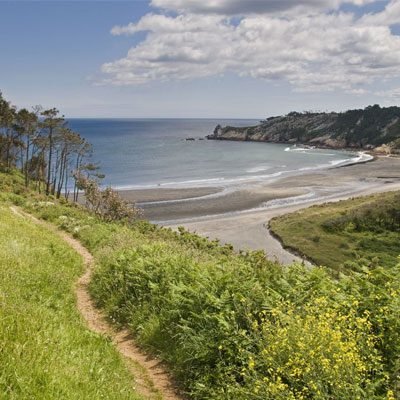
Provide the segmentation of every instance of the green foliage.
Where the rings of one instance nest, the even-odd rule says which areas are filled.
[[[77,254],[53,234],[29,221],[14,215],[3,202],[0,206],[0,393],[0,399],[72,399],[137,399],[131,388],[131,379],[113,345],[106,339],[93,333],[85,327],[77,310],[73,286],[82,271],[82,262]]]
[[[342,399],[366,398],[371,399],[384,398],[393,380],[397,366],[392,363],[399,351],[400,339],[397,319],[400,315],[397,300],[399,272],[398,267],[390,271],[380,268],[360,272],[350,278],[344,277],[336,283],[323,269],[307,270],[299,265],[287,270],[266,260],[262,253],[253,253],[240,256],[208,257],[181,247],[179,243],[162,241],[156,242],[137,237],[123,246],[129,235],[125,231],[125,238],[115,238],[110,247],[103,247],[98,256],[100,263],[92,285],[92,292],[99,305],[104,308],[112,320],[130,326],[140,343],[158,354],[171,365],[177,377],[195,398],[258,399],[314,398],[327,399],[334,395]]]
[[[380,107],[378,104],[361,109],[348,110],[340,113],[301,112],[291,112],[284,116],[271,118],[261,122],[261,132],[269,133],[275,141],[279,133],[279,141],[285,142],[290,141],[299,141],[304,143],[317,144],[311,140],[319,137],[323,144],[327,137],[337,140],[337,146],[342,147],[372,148],[387,144],[393,149],[400,149],[400,107],[395,106],[389,107]],[[260,127],[240,128],[231,128],[222,128],[222,132],[226,129],[240,131],[247,130],[250,136],[260,132]]]
[[[338,136],[345,137],[347,144],[354,144],[362,147],[367,144],[378,146],[392,141],[400,137],[400,108],[395,106],[391,107],[382,108],[378,105],[369,106],[362,110],[351,110],[338,114],[338,118],[332,129]],[[385,127],[389,127],[388,132],[384,133]]]
[[[98,264],[91,288],[97,303],[115,323],[129,326],[141,344],[167,361],[181,385],[196,399],[298,399],[305,398],[326,399],[332,397],[344,399],[366,398],[371,399],[384,399],[396,385],[397,357],[400,344],[399,333],[398,280],[399,268],[359,268],[358,272],[335,281],[324,269],[308,270],[301,266],[286,268],[266,260],[262,252],[236,254],[231,250],[184,231],[174,232],[141,222],[130,228],[117,224],[107,224],[74,207],[54,207],[36,203],[30,207],[76,235],[95,254]]]
[[[382,202],[378,199],[355,209],[353,209],[343,215],[331,217],[322,223],[323,228],[330,232],[336,232],[344,230],[351,231],[356,231],[360,232],[365,231],[369,231],[377,233],[384,231],[400,231],[400,192]]]
[[[400,224],[400,193],[392,192],[338,202],[320,206],[316,206],[274,219],[270,223],[270,228],[282,241],[285,246],[293,249],[314,261],[315,264],[327,266],[336,271],[345,271],[352,267],[351,261],[364,259],[372,265],[375,258],[383,265],[392,266],[397,264],[397,258],[400,254],[399,238]]]
[[[95,255],[97,266],[91,286],[92,296],[115,324],[128,326],[140,344],[167,362],[181,385],[193,399],[229,399],[236,400],[277,399],[394,399],[399,397],[400,311],[400,267],[397,263],[383,267],[379,260],[350,257],[348,267],[355,271],[333,278],[328,270],[321,268],[308,269],[299,265],[285,267],[267,260],[262,252],[236,254],[229,246],[221,246],[180,229],[176,232],[139,221],[131,226],[103,222],[80,207],[33,199],[27,201],[25,207],[75,235]],[[327,239],[328,234],[320,224],[317,233],[310,232],[310,243],[314,246],[333,246]],[[324,207],[312,208],[314,225],[333,211],[324,212]],[[353,207],[351,202],[336,204],[335,214],[340,215]],[[301,230],[309,215],[307,211],[299,213]],[[358,206],[372,199],[355,200]],[[346,234],[355,235],[353,227]],[[338,247],[331,251],[338,256]],[[342,251],[354,251],[343,246]],[[340,243],[348,245],[347,238]]]
[[[103,189],[99,187],[97,180],[88,178],[79,173],[74,176],[77,182],[78,188],[84,191],[85,199],[85,205],[91,212],[99,217],[103,220],[108,222],[119,221],[123,221],[127,223],[132,223],[141,216],[141,211],[133,205],[124,200],[118,193],[110,187]]]
[[[0,192],[14,193],[18,194],[22,192],[27,192],[25,188],[24,187],[24,183],[23,178],[21,174],[15,170],[12,171],[8,173],[1,173],[0,171]]]

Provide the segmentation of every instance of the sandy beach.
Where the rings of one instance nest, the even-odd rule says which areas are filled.
[[[234,190],[224,190],[217,188],[157,189],[134,191],[120,191],[121,195],[129,201],[137,200],[143,208],[145,216],[153,222],[172,227],[183,226],[189,230],[211,238],[218,238],[224,243],[232,243],[236,249],[261,249],[266,251],[269,257],[277,259],[285,264],[301,260],[282,248],[279,242],[271,236],[266,228],[270,219],[309,206],[377,192],[400,189],[400,158],[381,157],[371,162],[343,167],[320,170],[310,173],[301,173],[268,182],[239,187]]]

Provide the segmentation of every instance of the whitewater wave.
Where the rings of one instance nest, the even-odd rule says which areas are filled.
[[[362,163],[367,162],[373,160],[374,157],[371,155],[361,151],[359,152],[358,152],[356,157],[353,157],[349,159],[341,160],[336,160],[330,161],[331,166],[350,165],[358,163]]]
[[[260,166],[248,170],[245,172],[256,175],[251,175],[232,177],[219,177],[178,181],[163,182],[158,184],[136,185],[115,187],[115,189],[120,190],[158,189],[169,188],[176,188],[180,189],[198,187],[220,187],[226,189],[240,185],[241,187],[245,184],[250,184],[271,182],[283,176],[295,175],[295,174],[307,172],[316,171],[327,168],[335,168],[343,166],[366,162],[372,160],[374,157],[363,152],[359,152],[355,157],[345,158],[338,160],[332,160],[327,163],[325,163],[313,166],[300,168],[295,170],[289,169],[283,170],[268,174],[255,174],[258,172],[262,172],[272,168],[273,167]]]
[[[256,166],[258,167],[251,168],[246,171],[248,173],[254,173],[266,171],[266,170],[271,169],[271,166]]]
[[[314,150],[315,148],[315,146],[306,147],[302,147],[292,146],[294,147],[289,147],[285,148],[285,152],[305,152],[310,150]]]
[[[318,151],[318,148],[314,147],[316,146],[311,146],[309,147],[289,147],[285,148],[285,152],[298,152],[304,154],[308,154],[318,156],[329,156],[331,157],[336,155],[333,153],[329,153]]]

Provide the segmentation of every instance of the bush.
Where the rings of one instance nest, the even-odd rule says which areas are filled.
[[[138,219],[141,215],[141,211],[133,204],[131,205],[121,198],[119,194],[109,187],[103,190],[99,186],[96,180],[85,177],[79,174],[78,173],[75,177],[79,189],[84,191],[86,207],[92,212],[103,220],[108,222],[119,221],[123,221],[131,223]]]
[[[93,277],[91,291],[97,303],[116,324],[129,326],[141,345],[151,350],[168,363],[183,388],[195,399],[226,399],[245,400],[268,399],[390,399],[399,398],[400,310],[400,266],[382,268],[377,260],[366,260],[355,255],[351,261],[353,272],[335,279],[323,268],[308,269],[302,266],[283,267],[266,259],[263,251],[235,254],[230,246],[220,246],[217,241],[210,241],[181,229],[177,232],[160,228],[143,221],[135,221],[131,224],[109,223],[79,207],[44,201],[34,201],[27,205],[30,210],[71,232],[94,253],[98,265]],[[348,226],[359,213],[342,215],[338,225]]]
[[[394,291],[400,276],[398,267],[386,272],[380,268],[363,271],[362,266],[358,274],[335,281],[322,269],[307,270],[299,265],[287,270],[266,260],[261,252],[244,254],[240,256],[222,255],[204,258],[203,251],[193,253],[186,248],[189,234],[185,233],[178,243],[174,241],[153,241],[137,238],[126,248],[118,239],[119,246],[104,247],[99,254],[100,268],[96,271],[91,288],[98,305],[104,308],[112,320],[130,326],[141,344],[155,352],[168,362],[179,380],[195,399],[298,399],[305,398],[324,399],[328,398],[353,399],[358,398],[383,399],[395,381],[393,375],[400,344],[396,318],[400,317],[397,296]],[[387,290],[393,295],[380,296]]]

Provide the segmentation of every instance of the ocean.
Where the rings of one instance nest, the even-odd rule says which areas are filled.
[[[212,133],[216,125],[248,126],[257,124],[258,120],[188,119],[69,119],[69,126],[88,140],[93,146],[93,162],[99,162],[102,171],[106,176],[103,184],[119,189],[160,188],[177,188],[207,186],[232,187],[272,180],[301,171],[310,171],[360,160],[364,156],[345,151],[310,149],[280,144],[202,140],[207,135]]]

